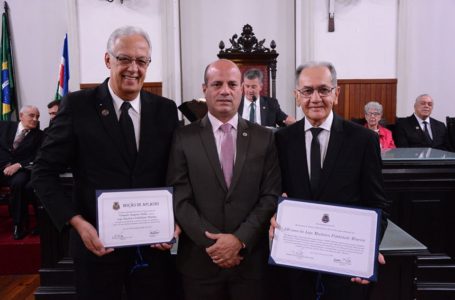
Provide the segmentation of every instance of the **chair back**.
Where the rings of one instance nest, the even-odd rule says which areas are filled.
[[[261,70],[264,76],[263,83],[263,88],[261,92],[261,96],[268,96],[276,98],[276,74],[277,58],[279,54],[275,51],[276,45],[274,40],[271,41],[270,48],[264,47],[265,39],[259,40],[254,34],[252,26],[248,24],[243,26],[243,29],[241,35],[235,34],[228,40],[231,44],[230,48],[225,49],[225,43],[220,41],[219,46],[220,50],[217,56],[221,59],[228,59],[236,63],[243,74],[247,70],[253,68]]]

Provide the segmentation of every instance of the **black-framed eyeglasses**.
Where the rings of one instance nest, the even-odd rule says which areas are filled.
[[[366,113],[367,114],[365,115],[370,117],[372,116],[377,117],[381,116],[381,113],[377,112],[370,112]]]
[[[147,57],[140,57],[134,58],[124,55],[120,55],[116,56],[112,54],[111,54],[119,63],[121,65],[126,66],[130,66],[134,61],[139,68],[143,68],[147,67],[150,62],[151,62],[151,58]]]
[[[317,91],[320,97],[325,97],[330,95],[330,93],[337,87],[332,87],[323,86],[316,88],[306,87],[299,90],[298,88],[297,90],[302,96],[306,98],[310,98],[313,94],[316,90]]]

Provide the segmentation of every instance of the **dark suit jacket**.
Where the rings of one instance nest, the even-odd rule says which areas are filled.
[[[95,190],[101,189],[148,188],[165,186],[165,178],[167,163],[173,132],[177,125],[177,110],[174,102],[164,98],[141,91],[140,141],[136,164],[132,168],[128,165],[127,151],[106,81],[96,88],[71,93],[63,99],[58,114],[46,132],[46,137],[37,158],[32,174],[33,183],[38,195],[56,226],[61,230],[73,216],[79,214],[96,227],[96,205]],[[66,195],[59,181],[59,173],[64,172],[69,164],[72,169],[74,179],[73,200]]]
[[[24,168],[32,163],[41,144],[43,136],[43,132],[39,129],[34,129],[29,132],[15,150],[13,150],[13,144],[19,123],[17,122],[0,122],[0,170],[4,169],[6,164],[10,163],[13,164],[19,162]]]
[[[215,243],[204,235],[205,231],[216,233],[232,233],[241,241],[247,245],[244,259],[236,269],[246,277],[258,277],[263,273],[267,263],[268,249],[268,237],[267,232],[270,218],[275,211],[277,198],[280,190],[280,175],[273,135],[271,131],[256,124],[251,123],[239,117],[237,137],[237,150],[232,182],[228,190],[225,183],[216,146],[215,139],[209,119],[206,115],[202,120],[178,129],[175,135],[169,163],[168,184],[174,186],[174,206],[175,216],[183,231],[179,243],[177,263],[184,275],[199,278],[207,278],[216,275],[220,269],[210,258],[204,249]]]
[[[276,132],[276,140],[282,176],[282,182],[283,190],[289,197],[307,200],[312,200],[384,209],[388,206],[385,195],[381,170],[382,164],[377,133],[342,119],[338,116],[334,115],[327,152],[323,165],[318,194],[312,196],[306,155],[304,119],[294,124]],[[386,230],[386,219],[383,213],[382,228],[382,233]]]
[[[259,102],[260,100],[261,125],[264,126],[276,127],[277,125],[281,127],[285,126],[284,122],[288,116],[281,109],[277,99],[263,96],[261,96]],[[243,96],[238,111],[241,117],[242,116],[244,103],[244,99]]]
[[[430,117],[430,123],[433,139],[431,142],[425,136],[423,131],[420,126],[414,114],[406,118],[398,119],[395,128],[394,139],[397,147],[429,147],[449,151],[451,151],[451,147],[449,142],[447,129],[444,123]]]

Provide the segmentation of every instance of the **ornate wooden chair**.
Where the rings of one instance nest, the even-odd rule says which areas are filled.
[[[270,43],[270,48],[264,47],[265,39],[259,40],[254,34],[252,26],[248,24],[243,26],[243,29],[241,35],[235,34],[228,40],[231,44],[230,47],[225,49],[225,43],[220,41],[219,46],[220,50],[217,57],[234,61],[239,67],[242,73],[251,68],[256,68],[262,71],[264,75],[263,89],[260,93],[264,96],[268,96],[276,98],[276,82],[277,60],[278,54],[275,49],[277,45],[273,39]]]

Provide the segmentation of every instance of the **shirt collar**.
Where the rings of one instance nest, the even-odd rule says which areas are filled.
[[[418,121],[420,123],[418,124],[422,124],[425,120],[429,125],[430,121],[430,117],[426,118],[427,119],[422,119],[419,117],[414,113],[414,115]]]
[[[110,78],[108,84],[109,91],[113,100],[114,110],[119,113],[122,103],[127,100],[124,100],[115,94],[115,93],[111,87],[110,82]],[[139,93],[136,98],[130,101],[128,101],[131,105],[133,110],[138,113],[140,113],[140,93]]]
[[[213,131],[216,132],[219,128],[220,126],[224,124],[224,123],[219,120],[209,112],[207,113],[210,122],[212,126]],[[238,114],[236,113],[227,123],[231,124],[232,127],[237,130],[238,124]]]
[[[244,94],[243,99],[244,97],[244,102],[247,103],[248,103],[248,105],[252,103],[254,101],[249,100]],[[260,96],[256,98],[255,104],[257,104],[260,100],[261,96]]]
[[[20,123],[19,121],[18,126],[17,133],[23,132],[21,131],[25,129],[21,121]]]
[[[331,111],[328,116],[324,121],[318,128],[321,128],[330,132],[333,121],[333,111]],[[311,128],[314,126],[309,122],[308,118],[305,118],[305,131],[307,131]]]

